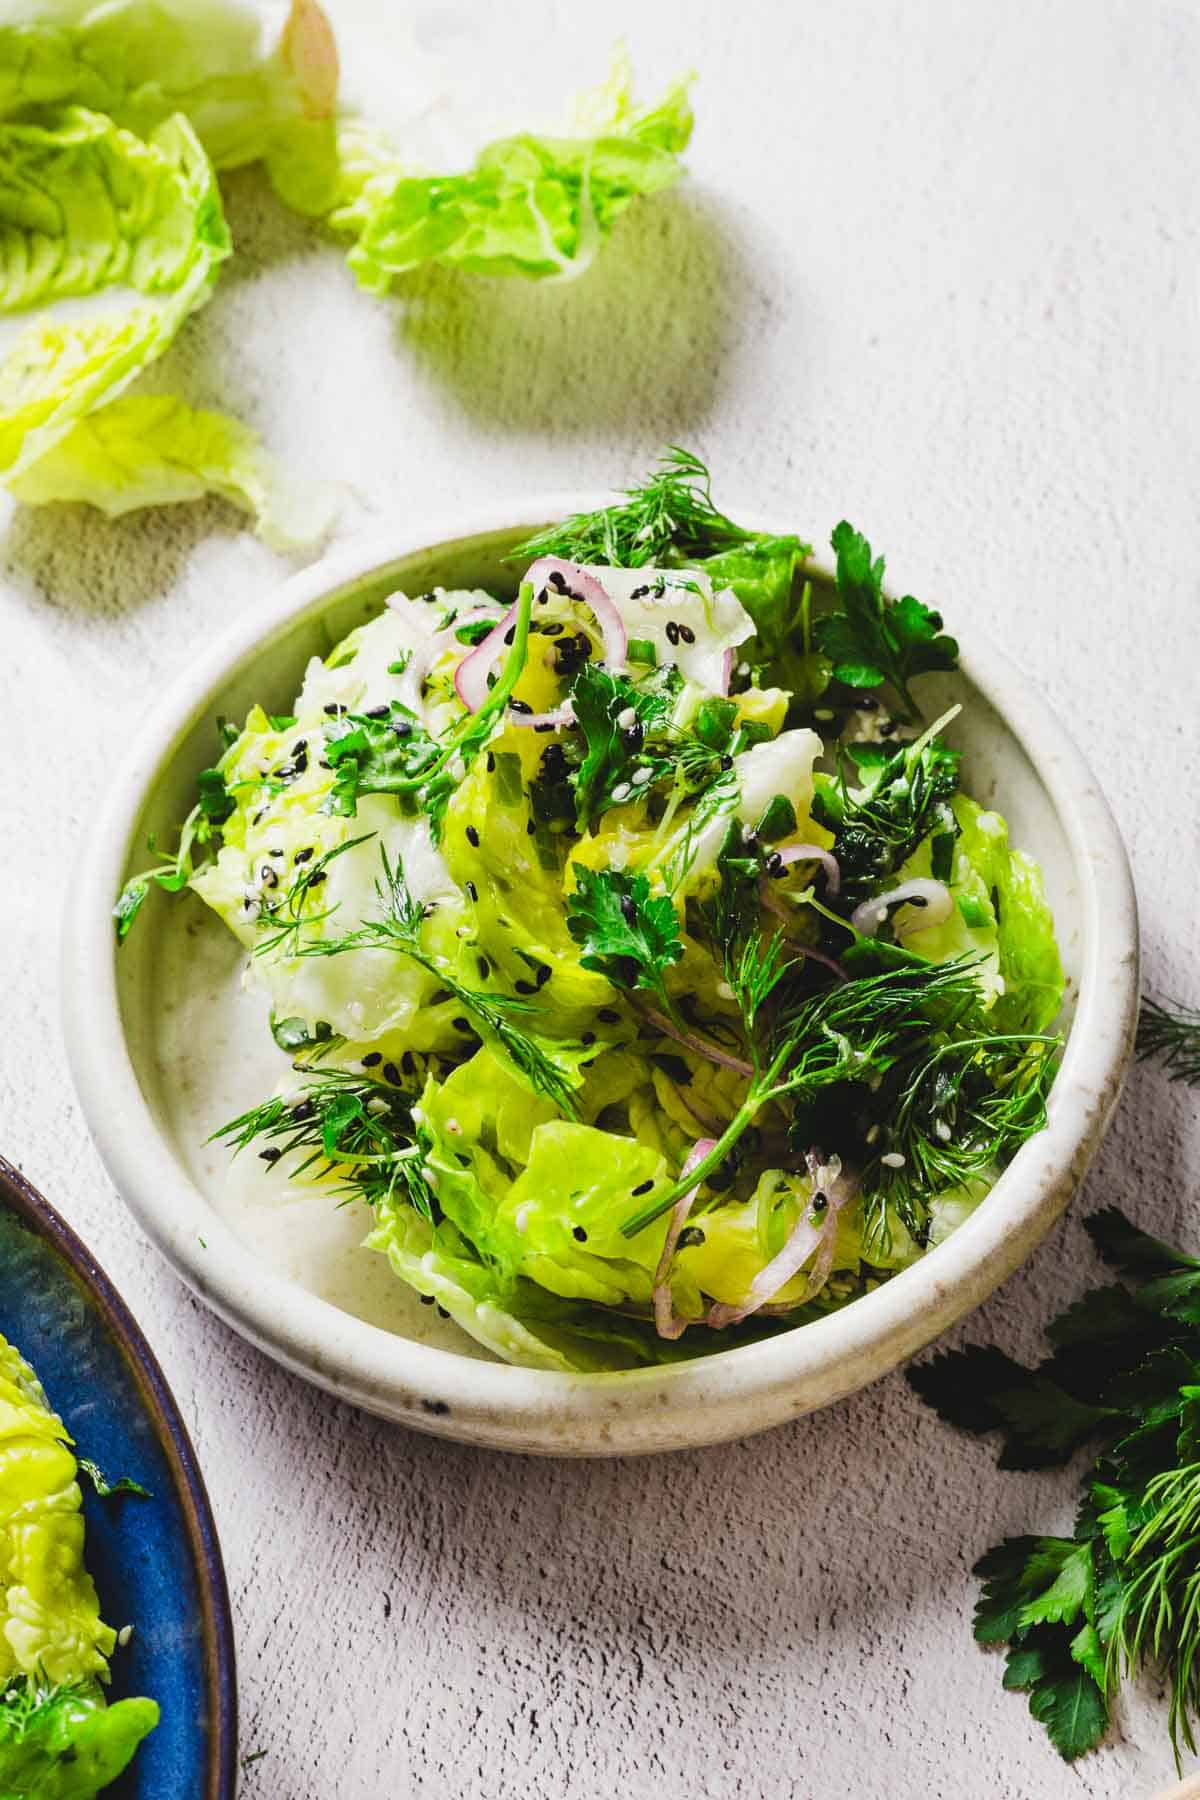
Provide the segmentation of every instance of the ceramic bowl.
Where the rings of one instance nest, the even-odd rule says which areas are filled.
[[[123,950],[113,947],[111,904],[153,831],[165,842],[188,808],[196,773],[213,761],[217,715],[240,719],[254,699],[285,712],[309,659],[377,610],[388,591],[513,583],[504,554],[537,526],[604,498],[559,494],[413,530],[337,553],[252,605],[235,631],[183,670],[114,780],[77,867],[65,940],[66,1033],[73,1070],[90,1126],[114,1181],[143,1227],[194,1291],[236,1329],[290,1369],[371,1411],[438,1434],[509,1449],[576,1456],[649,1451],[713,1442],[767,1428],[848,1394],[904,1361],[985,1298],[1030,1252],[1071,1198],[1105,1129],[1130,1055],[1138,986],[1136,906],[1126,854],[1095,780],[1052,709],[1008,658],[971,632],[960,673],[922,684],[929,717],[957,698],[967,702],[949,737],[963,749],[966,790],[1006,813],[1015,843],[1037,855],[1045,873],[1069,979],[1065,1050],[1044,1131],[1024,1145],[980,1208],[953,1236],[915,1265],[839,1312],[787,1334],[674,1366],[610,1375],[572,1376],[513,1368],[492,1360],[391,1278],[384,1259],[358,1250],[364,1222],[352,1210],[283,1206],[250,1188],[231,1199],[226,1152],[206,1146],[207,1133],[273,1089],[280,1067],[259,1000],[237,991],[242,956],[230,935],[196,898],[153,895]]]
[[[161,1718],[123,1776],[108,1792],[112,1800],[162,1800],[167,1794],[205,1800],[234,1800],[237,1773],[236,1688],[232,1623],[220,1552],[209,1504],[185,1426],[158,1363],[129,1311],[85,1246],[17,1170],[0,1156],[0,1331],[28,1358],[77,1447],[113,1480],[124,1474],[142,1483],[152,1497],[99,1500],[84,1482],[87,1565],[97,1583],[103,1617],[115,1626],[133,1623],[131,1640],[113,1656],[111,1698],[146,1694],[159,1702]]]

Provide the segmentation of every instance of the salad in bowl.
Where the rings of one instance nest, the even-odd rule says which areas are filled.
[[[1039,869],[1009,838],[1003,817],[961,789],[955,708],[925,717],[921,678],[956,668],[957,648],[938,615],[914,598],[885,595],[883,561],[847,522],[832,532],[837,586],[816,579],[805,542],[744,530],[715,507],[703,464],[675,450],[622,503],[550,526],[514,553],[508,590],[399,593],[309,668],[290,711],[228,723],[173,854],[127,882],[114,914],[123,941],[152,887],[198,894],[246,948],[245,979],[280,1052],[280,1082],[212,1133],[295,1191],[362,1208],[364,1247],[501,1360],[556,1371],[618,1370],[685,1359],[800,1326],[849,1303],[927,1254],[973,1211],[1019,1146],[1042,1128],[1057,1056],[1063,973]]]

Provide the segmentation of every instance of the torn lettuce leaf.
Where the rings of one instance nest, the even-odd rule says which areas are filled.
[[[93,112],[68,107],[33,124],[0,124],[0,316],[0,356],[0,481],[12,482],[67,436],[77,421],[116,396],[164,351],[187,316],[206,301],[230,244],[211,166],[187,120],[173,116],[142,141]]]
[[[173,114],[184,113],[214,167],[223,170],[262,160],[281,199],[299,211],[320,215],[333,203],[338,182],[334,118],[338,75],[337,51],[331,28],[316,0],[293,0],[280,33],[266,39],[257,8],[237,0],[57,0],[9,0],[0,17],[0,120],[30,117],[31,109],[76,105],[101,113],[140,137],[148,137]]]
[[[638,109],[633,105],[627,64],[621,58],[603,87],[577,104],[576,135],[519,134],[486,145],[470,170],[457,174],[422,174],[406,164],[380,135],[353,123],[341,131],[342,194],[329,222],[356,237],[348,259],[360,283],[372,292],[386,293],[393,277],[434,261],[475,273],[561,280],[584,274],[617,219],[633,200],[669,187],[680,175],[679,157],[690,140],[693,121],[686,80],[676,83],[655,108]]]
[[[119,1776],[129,1764],[141,1742],[158,1723],[160,1709],[151,1699],[129,1698],[106,1707],[96,1684],[52,1688],[33,1681],[24,1681],[0,1693],[0,1795],[10,1800],[90,1800]]]
[[[313,545],[325,535],[333,519],[333,491],[292,477],[266,451],[256,433],[226,414],[190,408],[174,396],[126,394],[74,425],[67,435],[8,484],[13,496],[22,503],[87,502],[113,518],[146,507],[198,500],[209,493],[221,496],[254,518],[257,533],[273,549],[284,552]]]

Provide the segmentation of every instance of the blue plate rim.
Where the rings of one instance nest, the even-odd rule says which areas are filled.
[[[214,1725],[205,1793],[196,1800],[236,1800],[238,1729],[235,1641],[227,1581],[211,1505],[186,1425],[156,1356],[124,1300],[83,1241],[17,1167],[0,1154],[0,1199],[58,1251],[95,1301],[136,1382],[169,1465],[196,1568],[201,1599],[201,1625],[209,1715]]]

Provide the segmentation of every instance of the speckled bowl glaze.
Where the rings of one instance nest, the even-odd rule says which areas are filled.
[[[232,1624],[222,1563],[211,1511],[185,1426],[156,1359],[128,1310],[86,1247],[16,1169],[0,1156],[0,1330],[30,1361],[82,1454],[97,1463],[111,1478],[127,1474],[150,1490],[151,1499],[98,1500],[84,1485],[88,1565],[98,1586],[103,1617],[116,1626],[134,1623],[132,1639],[113,1659],[112,1698],[141,1693],[158,1701],[162,1717],[126,1772],[106,1793],[114,1800],[164,1800],[167,1795],[199,1800],[234,1800],[236,1785],[236,1686]]]
[[[843,1397],[906,1360],[986,1297],[1031,1252],[1071,1198],[1104,1131],[1131,1054],[1138,984],[1136,904],[1125,850],[1091,772],[1047,703],[1008,658],[971,631],[959,674],[926,679],[921,692],[930,714],[959,698],[967,704],[949,737],[964,750],[964,786],[1007,814],[1015,841],[1042,861],[1068,975],[1067,1040],[1044,1131],[1026,1144],[969,1221],[920,1262],[838,1313],[778,1337],[681,1364],[629,1373],[575,1377],[503,1366],[450,1332],[430,1342],[430,1308],[351,1299],[332,1277],[316,1294],[256,1253],[215,1200],[218,1160],[196,1146],[226,1116],[201,1103],[203,1040],[218,1039],[232,1061],[243,1038],[266,1039],[262,1001],[243,996],[235,1014],[216,1005],[232,952],[204,948],[227,935],[193,896],[172,904],[156,894],[121,954],[114,949],[110,908],[152,830],[165,837],[187,810],[195,774],[212,760],[216,715],[241,718],[252,700],[286,711],[308,660],[376,610],[390,590],[513,582],[504,554],[539,525],[606,500],[604,495],[546,495],[343,550],[289,581],[267,602],[252,601],[236,631],[183,671],[117,775],[79,863],[65,933],[66,1034],[75,1078],[99,1150],[128,1205],[186,1283],[236,1329],[291,1370],[380,1415],[450,1437],[513,1450],[566,1455],[629,1454],[704,1444],[764,1429]],[[165,1048],[163,1016],[182,1003],[185,1029]],[[270,1089],[241,1089],[241,1107]]]

